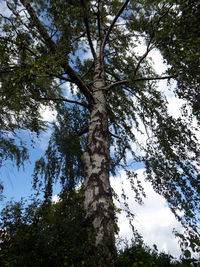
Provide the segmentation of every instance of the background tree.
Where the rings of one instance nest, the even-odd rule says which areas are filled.
[[[193,71],[189,71],[187,66],[191,66],[194,57],[189,57],[192,53],[187,45],[192,42],[183,41],[180,27],[182,20],[188,22],[187,15],[192,11],[179,1],[105,1],[63,1],[39,0],[33,1],[21,0],[19,1],[6,1],[11,14],[8,18],[2,14],[1,51],[1,59],[3,63],[1,69],[1,91],[7,85],[21,101],[30,100],[24,103],[17,114],[23,114],[29,110],[33,110],[33,117],[37,119],[40,103],[56,103],[59,120],[47,151],[46,159],[41,159],[36,165],[35,182],[39,173],[44,174],[47,192],[51,193],[51,183],[54,177],[62,177],[63,184],[73,188],[76,184],[73,178],[84,177],[83,185],[84,191],[84,206],[86,213],[86,225],[92,224],[96,235],[95,244],[105,249],[105,255],[99,265],[110,264],[115,247],[114,235],[116,227],[112,197],[113,193],[109,181],[110,172],[114,173],[121,167],[125,168],[135,191],[135,199],[141,203],[144,193],[142,187],[137,187],[137,178],[134,172],[128,169],[126,162],[126,150],[131,152],[133,161],[146,163],[146,179],[150,181],[155,191],[165,197],[176,217],[181,221],[192,237],[190,245],[194,251],[198,249],[199,236],[198,232],[199,186],[198,176],[199,170],[199,145],[192,126],[188,129],[188,121],[186,117],[176,119],[169,115],[167,108],[167,100],[155,83],[164,79],[178,81],[174,92],[180,92],[179,96],[191,102],[188,81],[192,78],[192,88],[197,88],[199,81]],[[170,64],[168,72],[160,76],[156,74],[148,57],[151,51],[156,48],[160,49],[163,55]],[[135,49],[141,45],[141,39],[146,45],[146,50],[143,55],[138,55]],[[197,3],[188,1],[193,7],[194,23],[198,20]],[[174,52],[183,57],[186,53],[189,58],[180,65],[178,59],[174,59]],[[168,30],[177,23],[177,32],[172,30],[172,45]],[[61,83],[70,84],[67,94],[62,88]],[[137,141],[137,132],[145,137],[145,141]],[[69,105],[77,105],[81,108],[78,114],[76,108],[68,109]],[[196,37],[196,32],[192,30],[190,35]],[[66,104],[68,108],[58,105],[62,102]],[[194,61],[196,67],[198,62]]]

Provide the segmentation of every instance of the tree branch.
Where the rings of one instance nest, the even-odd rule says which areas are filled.
[[[89,129],[89,127],[87,126],[85,127],[78,132],[77,133],[77,134],[79,137],[86,133],[88,133]]]
[[[153,49],[153,45],[151,46],[150,47],[151,43],[151,42],[153,39],[154,34],[151,35],[153,36],[151,36],[147,46],[146,52],[144,53],[138,62],[138,63],[135,69],[134,74],[135,75],[136,75],[138,71],[143,60],[148,56],[149,52]]]
[[[171,4],[164,14],[161,16],[160,17],[157,22],[156,25],[157,26],[158,26],[162,19],[168,14],[170,10],[173,6],[173,4]]]
[[[28,12],[32,21],[37,28],[41,36],[44,40],[46,44],[54,55],[56,52],[56,45],[50,37],[45,28],[42,24],[38,17],[36,16],[35,12],[28,1],[29,0],[20,0]],[[87,100],[90,104],[93,102],[93,98],[87,86],[82,80],[80,76],[67,64],[63,64],[62,66],[63,68],[69,76],[79,88],[86,98]]]
[[[172,79],[176,78],[178,75],[172,75],[168,76],[156,77],[146,77],[134,79],[133,82],[144,81],[157,80]]]
[[[77,41],[83,37],[84,37],[86,33],[84,31],[80,36],[76,37],[73,41],[72,39],[72,42],[76,42]]]
[[[119,158],[118,158],[116,162],[112,163],[112,167],[114,168],[119,165],[120,162],[123,158],[126,152],[126,148],[127,149],[131,150],[131,148],[127,141],[125,140],[121,137],[112,133],[109,131],[109,134],[115,138],[120,139],[123,144],[124,145],[123,150]]]
[[[113,83],[105,87],[105,90],[110,90],[112,88],[122,84],[130,83],[132,81],[127,79],[125,80],[121,80]]]
[[[114,73],[107,69],[105,69],[105,72],[113,77],[118,81],[120,81],[120,79],[117,75],[117,74]]]
[[[86,76],[88,76],[86,75],[90,72],[94,65],[94,62],[92,62],[91,66],[89,68],[81,77],[82,79]]]
[[[96,58],[96,55],[93,45],[91,38],[89,26],[88,21],[87,12],[84,2],[84,0],[81,0],[81,3],[83,7],[84,11],[84,22],[86,29],[87,37],[91,51],[94,59]]]
[[[55,98],[49,97],[45,97],[43,98],[38,98],[35,100],[40,101],[47,101],[62,102],[66,102],[74,104],[77,104],[82,106],[88,108],[88,105],[74,100],[72,100],[65,98]]]
[[[138,78],[133,80],[129,80],[127,79],[118,81],[109,85],[105,87],[105,90],[109,90],[114,87],[122,84],[137,82],[142,81],[158,80],[171,79],[175,78],[178,76],[176,75],[171,75],[171,76],[155,77],[148,77]]]
[[[68,65],[67,66],[63,66],[65,71],[66,71],[66,72],[78,87],[82,93],[83,93],[86,98],[88,102],[88,103],[92,104],[93,102],[93,97],[89,89],[85,83],[83,81],[79,75]]]
[[[52,76],[57,78],[66,82],[74,83],[74,81],[72,79],[64,77],[64,75],[63,77],[61,73],[60,75],[58,74],[54,74],[49,72],[45,72],[50,76]]]
[[[111,32],[117,20],[124,10],[128,4],[130,0],[126,0],[125,2],[120,9],[113,20],[107,32],[105,37],[104,38],[102,45],[102,51],[104,50],[106,43]]]
[[[56,51],[56,45],[50,37],[45,28],[42,24],[41,22],[35,13],[34,9],[32,7],[28,1],[29,0],[20,0],[23,5],[26,9],[30,17],[30,18],[38,30],[41,36],[44,40],[45,42],[53,53],[57,52]]]
[[[99,37],[101,37],[101,29],[100,24],[101,26],[100,12],[101,14],[100,9],[100,1],[98,0],[98,5],[97,18],[97,22],[98,26],[97,24]]]
[[[148,55],[150,51],[154,48],[152,44],[152,46],[150,46],[153,39],[155,35],[155,31],[153,28],[153,31],[150,35],[150,39],[148,43],[146,51],[142,57],[140,59],[136,67],[134,74],[136,75],[138,70],[139,69],[142,62]],[[170,6],[167,10],[158,20],[156,24],[156,26],[157,28],[162,19],[166,16],[173,5],[170,5]]]

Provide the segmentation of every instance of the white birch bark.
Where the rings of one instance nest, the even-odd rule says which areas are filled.
[[[101,53],[101,40],[99,40],[97,45],[93,89],[93,93],[94,103],[91,110],[91,114],[88,137],[88,151],[83,154],[83,158],[85,166],[85,173],[86,173],[84,185],[85,191],[85,199],[84,206],[88,217],[91,221],[96,234],[96,246],[106,243],[105,242],[114,248],[114,211],[111,191],[111,187],[109,179],[109,163],[110,159],[109,146],[108,120],[107,116],[106,97],[104,70],[103,61]]]

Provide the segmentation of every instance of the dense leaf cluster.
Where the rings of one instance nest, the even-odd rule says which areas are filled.
[[[48,202],[43,203],[35,198],[29,205],[24,201],[13,203],[8,203],[6,207],[1,214],[1,225],[0,236],[1,240],[0,249],[0,266],[31,266],[82,266],[81,261],[89,255],[91,249],[86,241],[87,240],[86,233],[84,226],[84,215],[82,204],[82,193],[72,193],[66,196],[62,196],[62,201],[52,204]]]

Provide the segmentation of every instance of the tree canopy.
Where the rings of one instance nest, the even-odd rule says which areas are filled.
[[[1,105],[0,122],[4,141],[4,133],[18,129],[28,129],[37,133],[42,129],[43,124],[39,110],[40,105],[51,105],[57,110],[58,114],[53,133],[45,156],[36,163],[34,178],[36,187],[40,175],[45,177],[45,190],[47,199],[51,196],[53,180],[60,178],[65,189],[70,190],[76,187],[79,181],[83,182],[85,193],[84,207],[86,211],[86,221],[92,224],[96,232],[96,245],[106,244],[109,250],[114,240],[114,207],[112,201],[113,192],[109,182],[109,174],[116,174],[121,167],[125,169],[135,193],[135,200],[141,203],[144,193],[133,170],[129,167],[132,162],[143,162],[146,168],[146,180],[150,182],[155,191],[165,197],[171,210],[182,223],[186,230],[182,243],[191,247],[193,251],[199,251],[199,166],[199,142],[197,137],[198,129],[195,124],[199,119],[199,57],[200,51],[199,40],[199,1],[185,1],[173,0],[169,1],[117,0],[108,1],[104,0],[93,1],[85,0],[76,1],[50,0],[7,0],[8,14],[0,14],[0,57]],[[158,85],[159,80],[174,81],[173,93],[187,102],[182,111],[182,116],[176,118],[169,114],[167,100],[163,90]],[[155,49],[160,51],[167,65],[166,73],[157,74],[150,59],[151,53]],[[141,46],[146,48],[143,54],[137,53]],[[131,161],[126,160],[127,152],[131,153]],[[17,150],[9,150],[15,156]],[[9,140],[9,147],[13,140]]]

